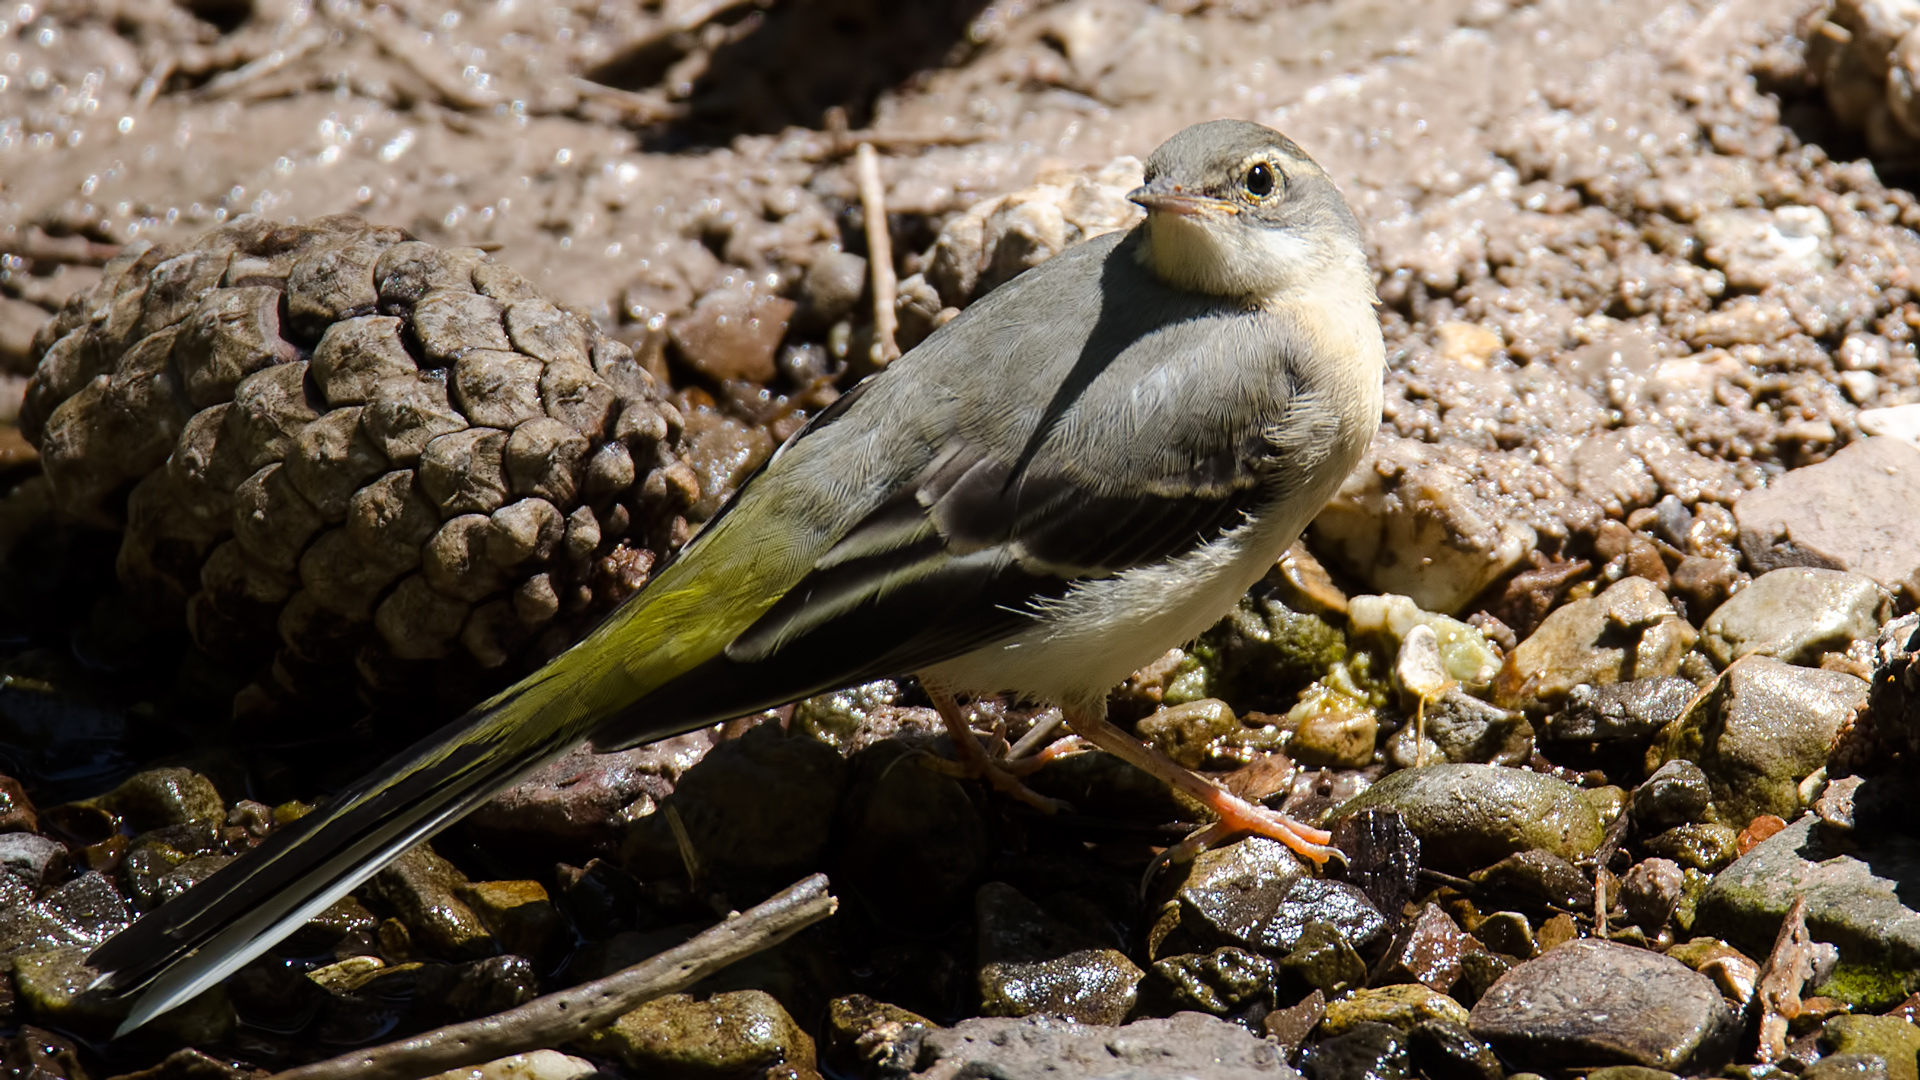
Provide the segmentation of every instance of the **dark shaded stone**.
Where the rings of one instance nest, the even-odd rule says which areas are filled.
[[[1452,918],[1436,904],[1428,903],[1396,938],[1383,959],[1374,983],[1417,982],[1442,993],[1448,992],[1460,977],[1462,960],[1466,954],[1482,947],[1473,937],[1461,931]]]
[[[658,812],[638,819],[623,847],[624,864],[641,876],[683,879],[688,871],[668,817],[669,808],[677,814],[708,885],[756,890],[768,885],[783,886],[817,864],[827,845],[847,774],[846,762],[830,748],[810,738],[786,736],[776,724],[756,727],[740,738],[722,742],[685,773]]]
[[[73,1042],[46,1030],[30,1025],[23,1025],[15,1034],[0,1043],[0,1068],[7,1076],[30,1080],[87,1080],[88,1074],[81,1064],[77,1048]]]
[[[704,1002],[683,993],[651,1000],[615,1020],[612,1024],[577,1039],[575,1044],[588,1053],[611,1057],[647,1077],[713,1077],[755,1075],[771,1066],[787,1065],[802,1077],[814,1071],[814,1043],[773,996],[756,989],[714,995]]]
[[[1472,875],[1472,879],[1493,895],[1504,897],[1517,896],[1525,900],[1567,910],[1588,911],[1595,903],[1592,882],[1569,862],[1543,851],[1524,851],[1508,857]]]
[[[1300,1071],[1311,1080],[1404,1080],[1414,1074],[1405,1033],[1391,1025],[1369,1022],[1358,1024],[1342,1034],[1326,1039],[1301,1050],[1297,1062]]]
[[[1737,830],[1725,825],[1697,823],[1678,826],[1646,839],[1643,846],[1652,855],[1668,859],[1685,868],[1692,868],[1710,874],[1716,873],[1727,866],[1739,855]]]
[[[65,846],[54,840],[28,832],[0,833],[0,871],[20,879],[36,890],[65,873],[68,860]]]
[[[533,964],[523,956],[503,955],[455,965],[426,965],[418,974],[416,984],[416,1015],[421,1022],[435,1026],[489,1016],[525,1003],[539,995],[539,978]]]
[[[859,1076],[902,1077],[912,1071],[919,1057],[926,1034],[937,1026],[915,1013],[859,994],[837,998],[828,1006],[823,1064]]]
[[[1293,948],[1281,962],[1282,968],[1326,998],[1336,998],[1365,984],[1367,976],[1367,966],[1349,941],[1336,925],[1326,920],[1314,920],[1304,927]]]
[[[1503,1080],[1505,1070],[1491,1048],[1460,1025],[1436,1019],[1416,1026],[1407,1039],[1412,1063],[1426,1080]]]
[[[19,781],[9,776],[0,776],[0,832],[38,832],[39,826],[37,810]]]
[[[562,865],[557,869],[558,900],[581,934],[590,939],[605,938],[631,926],[639,908],[642,894],[641,884],[631,873],[606,860],[593,859],[582,868]]]
[[[1452,989],[1452,997],[1470,1008],[1478,1002],[1492,986],[1515,966],[1513,961],[1505,957],[1483,952],[1469,953],[1463,957],[1461,976]]]
[[[922,753],[904,739],[879,742],[857,753],[850,762],[851,777],[835,828],[840,841],[832,880],[850,896],[862,899],[870,915],[882,924],[910,926],[959,914],[993,854],[985,825],[966,787],[956,780],[921,768],[913,759]]]
[[[1152,984],[1145,988],[1163,999],[1169,1011],[1198,1011],[1216,1015],[1226,1015],[1257,1003],[1270,1009],[1274,1001],[1274,965],[1270,959],[1229,946],[1204,954],[1184,954],[1156,961],[1147,969]]]
[[[990,881],[976,893],[978,982],[982,1014],[996,1016],[1049,1015],[1091,1024],[1114,1024],[1124,1019],[1133,1008],[1144,973],[1117,949],[1105,947],[1081,931],[1053,917],[1009,885]]]
[[[1587,1069],[1619,1063],[1677,1070],[1717,1070],[1731,1054],[1738,1026],[1711,980],[1660,954],[1609,942],[1585,939],[1574,941],[1517,967],[1493,985],[1474,1005],[1469,1026],[1473,1034],[1489,1043],[1510,1066],[1526,1069]]]
[[[1630,804],[1635,824],[1647,835],[1685,824],[1703,821],[1711,799],[1711,789],[1706,775],[1696,763],[1686,759],[1675,759],[1662,765],[1645,781],[1633,791]]]
[[[1337,820],[1333,828],[1333,844],[1348,857],[1343,878],[1361,889],[1378,910],[1391,919],[1396,919],[1408,901],[1417,895],[1421,847],[1419,839],[1395,810],[1374,807]]]
[[[1569,693],[1565,707],[1545,720],[1543,738],[1560,742],[1616,742],[1648,739],[1681,715],[1698,690],[1693,683],[1676,675],[1607,684],[1579,686]]]

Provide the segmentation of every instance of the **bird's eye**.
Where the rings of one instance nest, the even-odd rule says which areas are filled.
[[[1263,198],[1273,193],[1276,186],[1276,178],[1271,166],[1263,162],[1255,164],[1248,170],[1245,180],[1245,185],[1248,192],[1257,198]]]

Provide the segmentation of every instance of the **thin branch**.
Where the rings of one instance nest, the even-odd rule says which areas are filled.
[[[878,157],[870,143],[861,143],[856,154],[858,183],[864,211],[865,228],[871,273],[874,310],[874,337],[872,359],[876,367],[884,367],[900,355],[896,340],[897,320],[895,308],[897,284],[893,263],[883,184],[879,174]]]
[[[383,1046],[358,1051],[277,1074],[272,1080],[411,1080],[567,1042],[605,1026],[645,1002],[681,990],[732,963],[779,944],[801,930],[833,914],[837,907],[824,875],[813,875],[748,911],[734,915],[682,945],[612,975],[538,999],[490,1017],[450,1026]]]

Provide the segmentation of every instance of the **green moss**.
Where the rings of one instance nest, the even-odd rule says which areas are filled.
[[[1830,997],[1848,1004],[1857,1010],[1875,1012],[1886,1010],[1900,1003],[1920,988],[1920,973],[1908,970],[1893,970],[1883,967],[1842,960],[1828,980],[1811,991],[1814,995]]]
[[[1341,630],[1320,616],[1294,611],[1276,598],[1244,598],[1226,617],[1199,637],[1188,650],[1198,669],[1204,670],[1204,687],[1175,678],[1184,701],[1206,696],[1221,697],[1241,710],[1281,711],[1288,707],[1299,691],[1349,656],[1347,641]]]

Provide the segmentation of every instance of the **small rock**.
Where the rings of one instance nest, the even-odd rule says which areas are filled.
[[[761,725],[740,738],[722,742],[685,773],[658,812],[636,820],[623,847],[624,863],[637,874],[685,877],[680,846],[668,821],[668,807],[677,813],[703,873],[715,883],[758,887],[774,881],[785,884],[816,863],[826,846],[846,779],[847,765],[836,751],[810,738],[786,736],[777,725]]]
[[[478,916],[504,951],[525,957],[542,958],[559,945],[568,929],[562,916],[541,883],[530,880],[507,880],[472,883],[458,890],[458,894]]]
[[[863,995],[856,994],[836,999],[828,1007],[824,1064],[860,1076],[900,1076],[912,1071],[919,1057],[925,1036],[937,1026],[917,1014]]]
[[[184,768],[172,767],[151,770],[137,774],[112,791],[89,802],[123,818],[126,827],[137,833],[197,821],[224,821],[226,814],[225,804],[216,788],[207,778]]]
[[[1711,874],[1723,869],[1739,856],[1737,831],[1729,826],[1707,823],[1694,823],[1675,827],[1647,839],[1643,844],[1650,854],[1670,860],[1684,868],[1690,868]]]
[[[1506,1073],[1498,1058],[1487,1044],[1473,1036],[1462,1024],[1444,1020],[1432,1020],[1417,1025],[1410,1033],[1408,1042],[1412,1061],[1420,1074],[1430,1080],[1502,1080]]]
[[[1155,961],[1148,971],[1173,1011],[1198,1011],[1216,1015],[1227,1015],[1257,1002],[1271,1008],[1274,998],[1274,965],[1267,958],[1228,946],[1206,954],[1186,954]],[[1365,970],[1362,964],[1359,979],[1364,980]]]
[[[1408,723],[1388,743],[1388,753],[1394,764],[1404,769],[1419,764],[1414,740],[1421,725],[1433,749],[1439,751],[1439,759],[1452,762],[1521,766],[1531,759],[1534,747],[1534,727],[1522,713],[1506,711],[1456,689],[1425,705],[1423,725]]]
[[[748,425],[715,409],[697,408],[686,412],[684,429],[686,444],[685,463],[691,467],[697,479],[699,498],[686,512],[690,521],[706,521],[733,493],[771,454],[775,448],[772,438],[764,428]]]
[[[1368,973],[1367,965],[1347,939],[1334,924],[1325,920],[1314,920],[1303,929],[1293,948],[1281,962],[1282,968],[1326,998],[1335,998],[1365,984]]]
[[[1684,870],[1675,862],[1660,858],[1651,858],[1637,863],[1623,876],[1621,900],[1629,918],[1650,935],[1657,934],[1671,919],[1682,898],[1685,881]]]
[[[1354,596],[1347,604],[1348,625],[1354,634],[1378,638],[1395,649],[1405,649],[1420,632],[1431,633],[1441,667],[1426,677],[1432,689],[1438,687],[1438,693],[1429,693],[1430,698],[1444,692],[1444,680],[1456,680],[1472,693],[1487,690],[1498,672],[1502,657],[1479,628],[1449,616],[1422,609],[1411,597],[1392,594]]]
[[[574,1043],[587,1053],[613,1058],[647,1076],[731,1076],[785,1064],[810,1072],[816,1063],[813,1042],[772,996],[756,989],[717,994],[702,1002],[682,993],[651,1000]]]
[[[1467,1025],[1468,1011],[1449,996],[1419,984],[1403,984],[1375,988],[1361,988],[1342,1000],[1330,1001],[1319,1031],[1330,1036],[1342,1034],[1363,1023],[1378,1023],[1390,1025],[1406,1033],[1421,1024],[1436,1020]]]
[[[1786,472],[1764,488],[1747,492],[1734,504],[1740,546],[1756,574],[1787,566],[1824,567],[1861,573],[1890,589],[1914,596],[1920,564],[1920,542],[1910,525],[1920,511],[1920,448],[1896,438],[1874,437],[1852,443],[1823,462]]]
[[[407,851],[370,879],[369,890],[393,911],[410,932],[411,938],[437,956],[453,961],[483,957],[494,951],[495,943],[483,921],[459,896],[469,884],[459,870],[424,843]]]
[[[1891,598],[1875,581],[1862,575],[1812,567],[1786,567],[1765,573],[1714,611],[1702,627],[1702,647],[1723,667],[1748,654],[1771,656],[1791,664],[1818,666],[1822,654],[1843,653],[1857,640],[1873,640],[1890,614]]]
[[[1920,1074],[1915,1063],[1920,1054],[1920,1027],[1906,1020],[1890,1016],[1840,1015],[1827,1020],[1821,1032],[1821,1042],[1838,1054],[1876,1055],[1883,1059],[1889,1080],[1915,1080]]]
[[[1567,859],[1584,856],[1599,846],[1604,830],[1592,805],[1571,785],[1543,774],[1491,765],[1445,764],[1392,773],[1336,811],[1337,819],[1374,806],[1396,810],[1420,839],[1430,865],[1446,872],[1469,873],[1520,851],[1540,849]]]
[[[1743,208],[1711,211],[1697,219],[1693,225],[1705,248],[1705,260],[1724,271],[1729,287],[1760,290],[1782,278],[1803,276],[1826,268],[1832,261],[1826,247],[1832,230],[1825,213],[1812,206],[1788,206],[1775,209]]]
[[[1593,1080],[1596,1076],[1602,1080],[1679,1080],[1674,1074],[1665,1070],[1633,1065],[1615,1065],[1594,1070],[1587,1074],[1587,1080]]]
[[[14,833],[0,833],[0,869],[24,881],[35,891],[63,873],[67,865],[67,848],[57,841],[32,833],[18,832]]]
[[[650,807],[666,797],[679,777],[700,760],[715,741],[710,731],[700,730],[623,751],[598,755],[584,745],[531,774],[484,804],[466,819],[466,827],[482,833],[486,842],[548,846],[557,844],[586,853],[609,853],[617,848],[630,823],[629,809],[637,804]]]
[[[1594,891],[1590,879],[1565,860],[1544,851],[1530,850],[1517,853],[1472,874],[1471,878],[1491,895],[1514,898],[1563,909],[1590,910],[1594,902]]]
[[[437,1026],[491,1016],[523,1004],[539,995],[539,979],[533,964],[523,956],[506,955],[454,965],[434,964],[422,965],[415,982],[416,1012],[421,1023]]]
[[[1350,710],[1314,710],[1300,719],[1288,747],[1289,754],[1304,765],[1340,768],[1357,768],[1369,764],[1373,759],[1378,729],[1378,721],[1371,709],[1357,708]]]
[[[1836,1053],[1824,1057],[1810,1065],[1801,1074],[1802,1080],[1890,1080],[1890,1072],[1887,1060],[1875,1053]]]
[[[1829,749],[1857,709],[1867,702],[1868,683],[1843,672],[1796,667],[1767,656],[1753,655],[1734,662],[1682,717],[1663,730],[1648,752],[1648,769],[1682,757],[1696,762],[1707,775],[1713,794],[1713,813],[1719,823],[1741,824],[1767,812],[1790,820],[1803,810],[1799,787],[1806,777],[1826,764]]]
[[[1452,614],[1513,569],[1537,546],[1537,534],[1477,490],[1472,472],[1451,447],[1383,434],[1375,442],[1369,459],[1357,467],[1312,525],[1316,550],[1332,552],[1345,567],[1378,592],[1410,596],[1422,609]]]
[[[88,1075],[80,1061],[78,1049],[73,1042],[54,1033],[31,1025],[21,1025],[16,1033],[0,1043],[0,1069],[7,1070],[10,1075],[32,1080],[82,1080]]]
[[[1200,1013],[1181,1013],[1169,1018],[1139,1020],[1121,1027],[1085,1024],[1045,1017],[968,1019],[949,1029],[931,1030],[924,1041],[916,1077],[1045,1077],[1049,1080],[1086,1080],[1164,1076],[1203,1076],[1211,1080],[1290,1080],[1298,1075],[1286,1064],[1278,1048],[1236,1024]]]
[[[1009,885],[991,881],[976,893],[978,979],[983,1014],[994,1016],[1048,1015],[1090,1024],[1116,1024],[1132,1010],[1144,973],[1117,949],[1103,948],[1083,934],[1052,917]]]
[[[817,256],[801,280],[798,309],[794,316],[794,325],[817,332],[823,331],[848,314],[860,299],[865,289],[868,275],[868,261],[863,257],[842,251],[828,251]]]
[[[1570,943],[1517,967],[1493,985],[1474,1007],[1469,1026],[1474,1035],[1488,1042],[1510,1066],[1545,1070],[1618,1064],[1707,1072],[1718,1068],[1731,1053],[1739,1027],[1712,982],[1673,959],[1629,946],[1588,939]]]
[[[798,305],[767,290],[759,281],[735,281],[731,276],[701,297],[691,310],[669,320],[669,334],[683,358],[701,374],[716,381],[741,380],[765,383],[776,375],[774,356]]]
[[[1357,1025],[1342,1033],[1325,1039],[1303,1049],[1297,1058],[1300,1071],[1311,1080],[1405,1080],[1414,1073],[1407,1047],[1407,1036],[1401,1028],[1386,1024],[1369,1022]]]
[[[1440,993],[1447,993],[1460,977],[1462,957],[1480,946],[1471,936],[1462,932],[1452,919],[1436,904],[1428,903],[1394,941],[1385,960],[1384,979],[1375,981],[1416,982]]]
[[[39,828],[38,811],[18,780],[6,776],[0,776],[0,832],[37,832]]]
[[[1834,976],[1810,992],[1874,1011],[1890,1008],[1920,988],[1920,913],[1901,900],[1920,861],[1920,841],[1893,832],[1866,837],[1855,831],[1849,840],[1830,840],[1815,816],[1807,815],[1758,845],[1716,876],[1698,903],[1695,932],[1722,936],[1760,957],[1769,953],[1781,922],[1797,897],[1805,897],[1807,925],[1813,938],[1840,946],[1840,960]]]
[[[1276,730],[1262,738],[1262,733],[1271,729],[1250,729],[1237,718],[1230,705],[1215,698],[1205,698],[1162,708],[1135,724],[1139,737],[1183,765],[1192,769],[1228,767],[1244,763],[1246,748],[1278,749],[1282,737]],[[1371,755],[1371,733],[1368,733],[1367,754]]]
[[[1542,713],[1559,705],[1578,684],[1600,685],[1673,674],[1699,636],[1689,623],[1680,618],[1659,588],[1642,577],[1624,577],[1597,596],[1571,602],[1553,611],[1510,655],[1495,685],[1494,702],[1506,708]]]
[[[1538,948],[1533,929],[1525,915],[1514,911],[1497,911],[1485,916],[1474,928],[1474,936],[1489,948],[1500,953],[1523,960],[1530,959],[1537,955]],[[1472,958],[1472,953],[1463,959],[1463,969]]]
[[[1663,763],[1632,795],[1631,806],[1635,822],[1645,832],[1650,833],[1703,820],[1710,804],[1712,791],[1706,774],[1692,761],[1681,758]]]
[[[986,824],[963,783],[920,767],[913,761],[922,753],[907,738],[877,742],[856,753],[849,762],[851,777],[839,813],[837,854],[832,878],[884,925],[912,927],[929,919],[958,917],[991,863],[993,849]]]
[[[1683,677],[1667,676],[1593,686],[1586,684],[1574,687],[1567,695],[1565,708],[1546,719],[1545,738],[1552,741],[1622,742],[1648,739],[1683,713],[1697,692],[1697,686]]]
[[[1324,1017],[1326,1000],[1323,992],[1316,989],[1295,1005],[1269,1012],[1262,1025],[1268,1037],[1290,1052],[1298,1048]]]
[[[1462,961],[1462,976],[1453,989],[1451,994],[1457,1000],[1469,1006],[1478,1002],[1493,985],[1516,965],[1515,960],[1489,953],[1468,953]],[[1525,942],[1531,949],[1533,938],[1529,929]],[[1507,954],[1513,956],[1524,958],[1521,954]]]
[[[88,871],[50,891],[33,904],[0,909],[0,956],[30,948],[74,945],[92,948],[132,922],[133,913],[119,891],[99,872]]]

